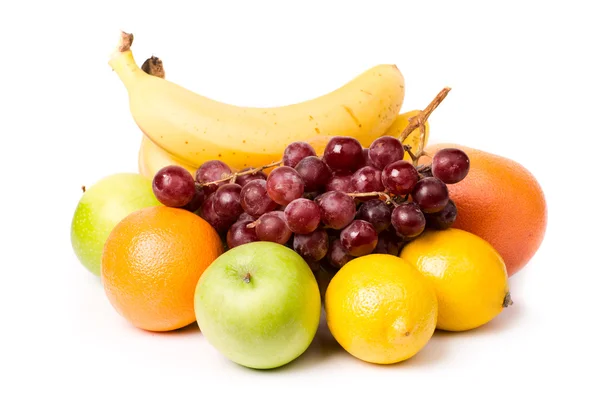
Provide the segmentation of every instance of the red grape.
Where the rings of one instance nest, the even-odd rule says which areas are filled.
[[[305,191],[316,191],[322,189],[328,182],[332,175],[331,171],[327,165],[319,158],[315,156],[310,156],[303,159],[296,165],[295,169],[304,181],[305,187],[304,186]]]
[[[254,180],[247,183],[242,189],[240,193],[240,197],[241,205],[245,212],[254,217],[258,217],[267,212],[274,210],[278,205],[267,195],[266,180]]]
[[[361,205],[357,213],[356,218],[366,221],[372,224],[375,229],[378,233],[385,230],[390,226],[392,210],[390,208],[384,201],[377,199],[371,199]]]
[[[399,205],[392,211],[391,222],[398,235],[402,237],[409,238],[417,236],[421,234],[425,228],[426,222],[425,216],[417,204],[410,202],[406,202]]]
[[[281,166],[272,171],[269,175],[266,182],[267,192],[272,200],[281,205],[286,205],[295,199],[301,198],[304,191],[304,183],[301,177],[295,169],[287,166]]]
[[[250,181],[259,179],[263,180],[267,180],[267,175],[262,171],[256,171],[256,172],[249,174],[240,175],[236,177],[235,183],[239,184],[242,187],[246,185]],[[239,172],[244,172],[249,170],[253,168],[249,167],[248,167],[243,169]]]
[[[251,223],[246,221],[244,222],[237,222],[230,227],[228,231],[226,236],[227,244],[230,249],[247,243],[254,242],[259,240],[257,236],[254,228],[248,228],[248,224]]]
[[[194,196],[190,202],[184,206],[182,208],[191,212],[192,212],[196,213],[200,208],[206,197],[204,190],[198,186],[195,186],[195,192]]]
[[[369,157],[373,165],[378,169],[383,170],[388,165],[399,160],[402,160],[404,156],[404,149],[402,143],[397,138],[390,136],[382,136],[373,141],[369,149]]]
[[[320,222],[320,208],[316,203],[310,200],[302,198],[299,198],[289,203],[284,211],[285,219],[289,228],[293,233],[302,234],[307,234],[316,230]]]
[[[242,222],[247,221],[252,222],[256,220],[256,218],[244,212],[238,218],[236,222]]]
[[[442,230],[450,228],[456,219],[457,215],[457,208],[454,202],[450,198],[447,204],[442,210],[438,212],[425,214],[427,226],[436,229]]]
[[[396,235],[388,230],[380,232],[378,236],[378,241],[373,253],[385,254],[389,254],[394,256],[398,256],[400,249],[403,244]]]
[[[188,204],[193,198],[195,194],[195,186],[194,179],[190,173],[181,166],[174,165],[170,165],[162,168],[153,176],[152,187],[154,194],[159,202],[168,207],[182,207]]]
[[[447,187],[442,181],[435,177],[428,177],[420,180],[415,186],[411,194],[412,197],[415,203],[418,204],[422,211],[426,213],[431,213],[441,211],[446,205],[449,199],[449,195]]]
[[[446,184],[454,184],[464,179],[468,174],[470,167],[470,159],[464,151],[456,148],[445,148],[440,150],[433,156],[432,165],[432,174]]]
[[[255,222],[255,228],[256,234],[259,240],[272,242],[284,245],[290,239],[292,232],[287,225],[285,219],[283,212],[279,211],[273,211],[264,214]]]
[[[295,168],[298,163],[303,159],[309,156],[316,156],[316,153],[313,147],[309,144],[305,142],[291,142],[285,149],[283,155],[283,165]]]
[[[319,196],[315,200],[320,209],[322,223],[327,227],[335,229],[342,229],[352,222],[356,214],[356,206],[354,200],[345,193],[337,191],[329,191]]]
[[[214,194],[214,202],[213,206],[216,214],[222,217],[232,217],[237,219],[244,211],[241,205],[240,200],[241,186],[234,183],[227,183],[227,184],[220,186]]]
[[[214,194],[210,194],[204,202],[201,207],[200,212],[200,216],[212,226],[218,233],[224,232],[235,222],[235,218],[222,217],[216,214],[214,210]]]
[[[359,167],[362,161],[362,156],[363,149],[359,141],[351,137],[336,136],[330,139],[324,150],[323,161],[334,171],[348,171],[353,172]]]
[[[201,184],[207,182],[216,181],[228,177],[231,173],[231,169],[224,162],[217,160],[212,160],[204,163],[197,169],[195,177],[196,181]],[[220,185],[224,185],[227,181],[203,186],[206,196],[216,191]]]
[[[384,190],[384,187],[381,181],[381,171],[371,166],[365,166],[354,173],[351,178],[352,190],[354,192],[360,193],[375,192],[380,192]],[[363,200],[367,200],[370,198],[360,198]]]
[[[404,160],[400,160],[387,165],[382,172],[382,182],[385,188],[391,193],[395,195],[405,195],[411,192],[417,183],[419,178],[418,172],[412,164]]]
[[[327,254],[329,246],[329,240],[328,235],[323,229],[318,229],[308,234],[294,234],[293,243],[293,249],[307,261],[320,261]]]
[[[350,255],[357,257],[366,255],[372,252],[376,247],[378,239],[377,232],[371,224],[363,220],[356,220],[341,231],[340,240],[343,247]]]
[[[332,176],[327,183],[325,187],[326,191],[338,191],[348,193],[352,192],[352,174],[338,174]]]
[[[338,269],[342,268],[345,264],[354,258],[344,248],[340,240],[341,239],[335,239],[330,245],[329,250],[327,254],[327,259],[330,265],[335,268]]]

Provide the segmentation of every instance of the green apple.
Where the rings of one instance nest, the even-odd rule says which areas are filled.
[[[250,368],[261,369],[275,368],[289,363],[305,352],[314,338],[318,327],[321,310],[321,299],[317,282],[310,268],[300,255],[285,246],[269,242],[252,242],[235,247],[219,257],[207,268],[198,281],[195,293],[195,310],[198,326],[209,343],[231,361]]]
[[[103,178],[85,191],[77,205],[71,224],[71,241],[73,249],[80,262],[92,273],[99,276],[100,272],[102,252],[105,242],[115,225],[132,212],[147,207],[161,205],[156,198],[152,189],[152,182],[147,178],[137,173],[118,173]]]

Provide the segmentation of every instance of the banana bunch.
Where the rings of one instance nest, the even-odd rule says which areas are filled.
[[[204,162],[215,159],[221,160],[235,170],[247,167],[264,165],[281,159],[282,153],[288,144],[295,141],[309,142],[320,154],[331,137],[341,135],[354,137],[366,148],[374,140],[383,135],[399,136],[409,122],[409,118],[416,115],[419,110],[398,115],[404,99],[404,77],[395,65],[378,65],[368,70],[336,90],[315,99],[287,106],[268,108],[241,107],[223,103],[204,97],[162,78],[164,75],[148,73],[136,64],[131,49],[133,35],[122,32],[120,43],[110,59],[109,64],[117,74],[128,91],[130,111],[136,123],[143,133],[138,159],[140,173],[152,178],[159,169],[169,164],[181,165],[193,173]],[[404,142],[416,146],[420,132],[414,131]]]

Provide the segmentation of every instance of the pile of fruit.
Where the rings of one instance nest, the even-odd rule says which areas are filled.
[[[145,330],[168,332],[196,322],[206,340],[229,359],[244,366],[262,369],[285,365],[300,356],[314,340],[323,306],[329,331],[345,351],[364,361],[381,364],[397,363],[416,355],[429,341],[436,330],[463,331],[483,326],[512,304],[507,279],[524,266],[540,247],[546,228],[546,205],[540,185],[523,166],[506,158],[454,144],[427,147],[430,115],[451,90],[443,89],[425,109],[399,114],[404,98],[404,77],[394,65],[378,65],[334,92],[310,101],[279,108],[241,108],[207,99],[166,80],[162,62],[154,56],[138,68],[131,51],[133,35],[124,33],[109,63],[128,89],[131,112],[143,135],[139,156],[139,173],[113,174],[85,190],[73,217],[71,240],[78,259],[93,273],[100,276],[109,303],[130,323]]]

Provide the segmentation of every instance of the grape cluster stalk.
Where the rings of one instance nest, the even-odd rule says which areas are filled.
[[[282,160],[258,167],[234,171],[222,161],[212,160],[201,165],[193,176],[181,167],[173,165],[159,170],[153,180],[153,190],[158,200],[166,206],[177,207],[196,213],[220,233],[230,248],[256,241],[268,241],[288,246],[302,256],[314,272],[324,269],[334,273],[354,258],[374,253],[398,255],[405,244],[421,235],[427,229],[448,229],[457,217],[456,205],[449,196],[447,185],[460,182],[468,175],[470,165],[468,156],[458,148],[444,148],[431,155],[423,150],[424,124],[431,113],[447,95],[449,89],[445,87],[425,109],[412,119],[399,137],[383,136],[373,141],[368,148],[363,148],[359,141],[351,137],[337,136],[330,139],[321,157],[307,142],[292,142],[284,149]],[[416,152],[401,142],[415,129],[419,129],[421,140]],[[430,156],[431,164],[418,165],[421,156]],[[411,161],[404,160],[407,153]],[[268,175],[263,171],[272,169]]]

